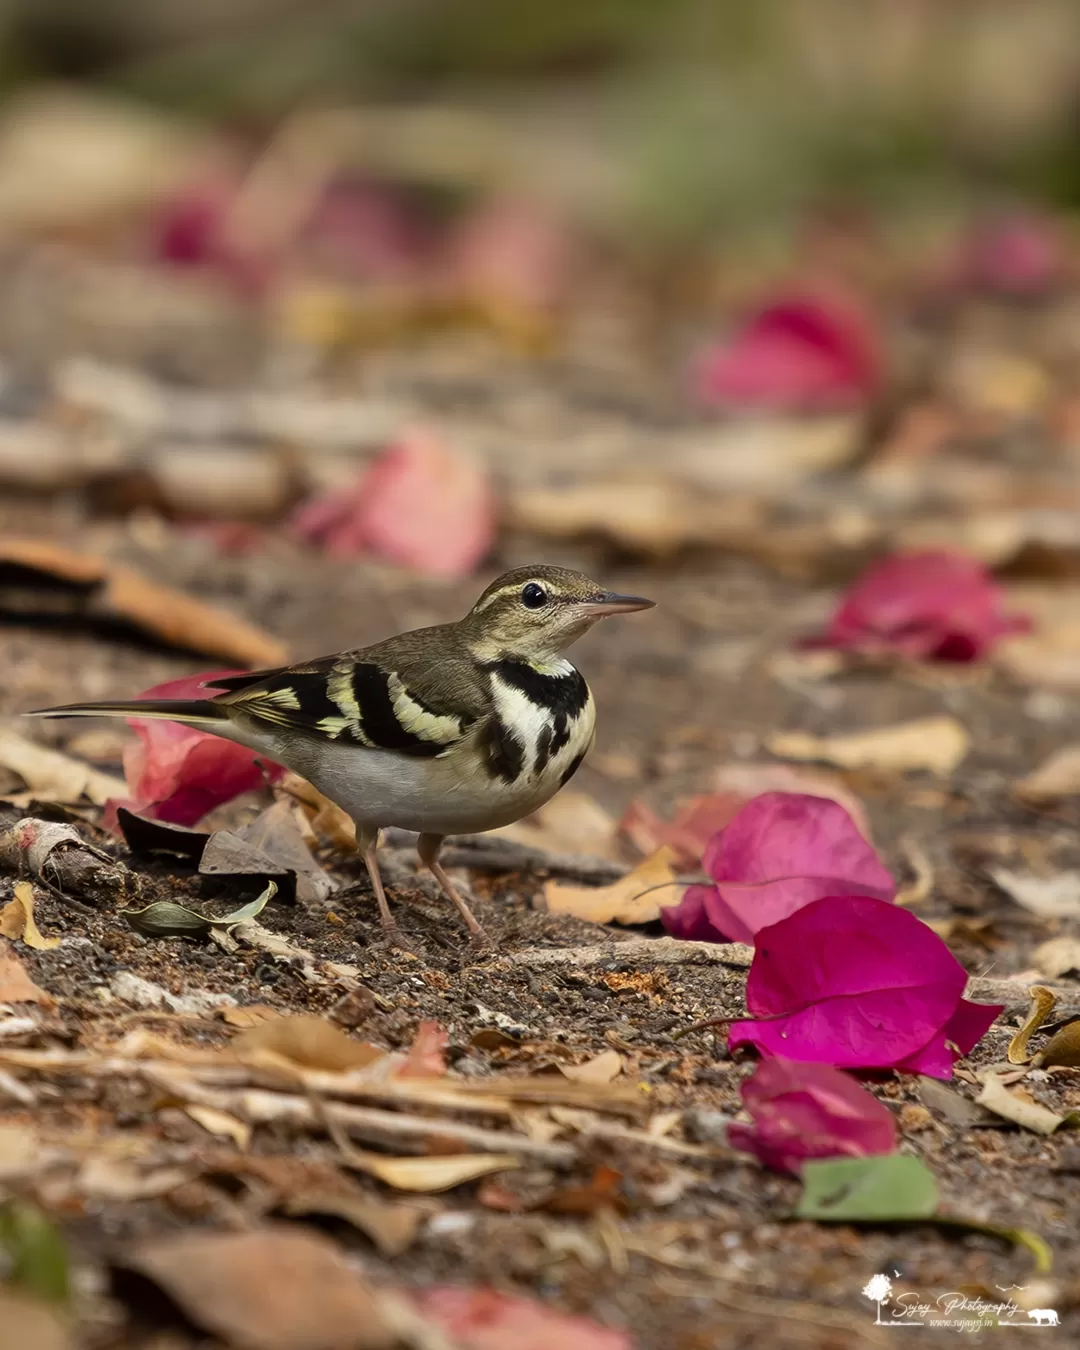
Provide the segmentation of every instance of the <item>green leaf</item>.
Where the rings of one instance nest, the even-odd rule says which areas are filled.
[[[878,1156],[807,1161],[802,1168],[804,1190],[796,1211],[796,1217],[833,1222],[889,1222],[924,1219],[933,1215],[938,1203],[938,1191],[933,1175],[918,1158],[894,1153]]]
[[[12,1201],[0,1209],[0,1247],[9,1265],[8,1279],[13,1284],[44,1301],[57,1304],[66,1304],[69,1297],[69,1272],[67,1250],[60,1232],[39,1209],[29,1203]]]
[[[193,909],[168,901],[156,902],[140,910],[122,910],[121,914],[132,928],[146,936],[155,937],[204,937],[213,929],[228,929],[240,923],[257,917],[278,889],[275,882],[270,881],[264,891],[255,899],[230,914],[218,917],[207,916]]]

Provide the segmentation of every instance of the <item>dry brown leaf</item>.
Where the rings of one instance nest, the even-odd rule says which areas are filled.
[[[375,1177],[397,1190],[419,1193],[439,1193],[486,1175],[519,1167],[521,1160],[513,1154],[458,1154],[423,1157],[394,1157],[351,1150],[345,1161],[351,1167]],[[432,1133],[438,1133],[438,1122],[432,1122]]]
[[[1073,971],[1080,970],[1080,938],[1065,936],[1049,940],[1039,945],[1032,954],[1032,960],[1038,971],[1051,978],[1056,978]]]
[[[75,1341],[71,1329],[54,1309],[3,1285],[0,1289],[0,1325],[3,1335],[3,1344],[11,1350],[74,1350]]]
[[[129,568],[112,564],[100,557],[72,552],[46,541],[5,539],[0,546],[0,576],[7,592],[22,586],[31,601],[59,592],[75,615],[86,621],[124,622],[167,645],[220,659],[234,665],[252,667],[281,665],[288,657],[283,644],[260,629],[167,586],[155,584]]]
[[[122,1202],[148,1199],[165,1195],[192,1180],[197,1173],[197,1167],[165,1166],[145,1168],[130,1160],[100,1156],[88,1158],[80,1169],[77,1181],[78,1190],[85,1196],[102,1200]]]
[[[347,853],[353,853],[357,850],[355,824],[342,808],[333,803],[299,775],[289,772],[283,777],[278,785],[279,789],[300,803],[315,835]]]
[[[385,1201],[363,1195],[330,1190],[306,1192],[289,1196],[279,1211],[293,1218],[313,1215],[337,1217],[349,1223],[369,1237],[381,1254],[390,1258],[403,1254],[412,1244],[428,1212],[419,1206]]]
[[[1032,1034],[1041,1027],[1058,1002],[1056,996],[1048,987],[1035,985],[1028,990],[1032,1001],[1031,1008],[1024,1022],[1011,1039],[1007,1049],[1007,1059],[1010,1064],[1025,1064],[1029,1061],[1028,1046]]]
[[[0,912],[0,935],[12,939],[20,939],[28,946],[37,950],[51,950],[60,945],[61,938],[46,938],[40,932],[35,921],[33,887],[28,881],[20,881],[15,883],[13,899]]]
[[[594,887],[571,885],[552,880],[544,885],[544,904],[550,913],[565,913],[595,923],[641,924],[658,919],[661,907],[678,904],[686,888],[676,883],[675,866],[678,857],[674,848],[664,845],[624,876],[608,886]]]
[[[241,1030],[249,1029],[283,1016],[279,1010],[265,1004],[254,1004],[237,1007],[228,1007],[220,1009],[217,1016],[228,1025]]]
[[[123,1296],[125,1272],[133,1272],[155,1283],[198,1328],[241,1350],[392,1350],[398,1340],[381,1315],[377,1297],[329,1240],[291,1225],[271,1225],[244,1233],[195,1233],[138,1243],[120,1262],[120,1292]]]
[[[0,1127],[0,1181],[10,1180],[23,1174],[39,1158],[41,1150],[39,1137],[34,1131],[25,1126],[2,1123]]]
[[[1072,1021],[1055,1033],[1041,1051],[1033,1057],[1032,1063],[1033,1067],[1066,1066],[1080,1066],[1080,1023]]]
[[[302,1068],[339,1072],[366,1067],[387,1054],[386,1050],[368,1043],[354,1040],[338,1027],[326,1020],[315,1016],[297,1015],[273,1019],[247,1029],[234,1038],[230,1045],[231,1051],[244,1060],[257,1055],[274,1055]]]
[[[26,784],[29,791],[43,799],[66,803],[74,803],[83,798],[101,806],[110,798],[125,797],[128,788],[122,779],[99,771],[58,751],[50,749],[24,737],[8,728],[0,728],[0,766],[17,774]]]
[[[1004,1086],[999,1075],[990,1073],[985,1076],[982,1089],[975,1101],[977,1105],[986,1107],[997,1115],[1033,1132],[1048,1135],[1054,1133],[1066,1118],[1017,1093],[1011,1092]]]
[[[55,1007],[55,999],[47,992],[34,984],[6,938],[0,938],[0,1003],[34,1002],[46,1007]]]
[[[559,1068],[563,1075],[572,1081],[590,1084],[607,1084],[612,1082],[623,1070],[623,1061],[618,1052],[612,1049],[603,1052],[580,1065],[568,1065],[560,1064]]]
[[[490,832],[494,836],[507,838],[519,843],[551,853],[581,854],[607,858],[617,856],[618,821],[588,794],[580,791],[564,790],[531,815],[520,821]]]
[[[1013,785],[1014,792],[1021,800],[1033,803],[1051,802],[1064,797],[1080,794],[1080,745],[1061,747],[1031,773],[1015,781]]]
[[[988,871],[994,882],[1013,900],[1031,913],[1043,918],[1075,917],[1080,914],[1080,871],[1063,871],[1051,877],[1041,877],[1032,873],[1014,871],[1001,867],[991,867]]]
[[[232,1115],[215,1107],[193,1104],[185,1105],[186,1114],[210,1134],[230,1138],[240,1150],[246,1152],[250,1145],[253,1131],[251,1126]]]
[[[779,757],[805,761],[817,760],[848,769],[873,769],[890,772],[929,771],[942,776],[950,775],[965,757],[970,747],[970,733],[955,719],[945,715],[917,719],[871,730],[829,737],[818,737],[802,732],[777,733],[767,739],[767,748]]]

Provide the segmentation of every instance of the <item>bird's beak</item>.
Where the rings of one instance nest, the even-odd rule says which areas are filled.
[[[642,610],[654,607],[656,602],[644,598],[616,593],[608,591],[600,593],[596,596],[584,602],[584,609],[589,616],[597,618]]]

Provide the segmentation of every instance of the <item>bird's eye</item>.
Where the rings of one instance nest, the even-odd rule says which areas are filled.
[[[548,600],[548,596],[543,587],[533,581],[525,585],[521,593],[522,604],[531,609],[538,609],[544,606]]]

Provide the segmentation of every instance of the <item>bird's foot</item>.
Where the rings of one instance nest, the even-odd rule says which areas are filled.
[[[419,948],[417,943],[408,937],[396,922],[382,925],[382,932],[388,946],[414,956],[419,955]]]

